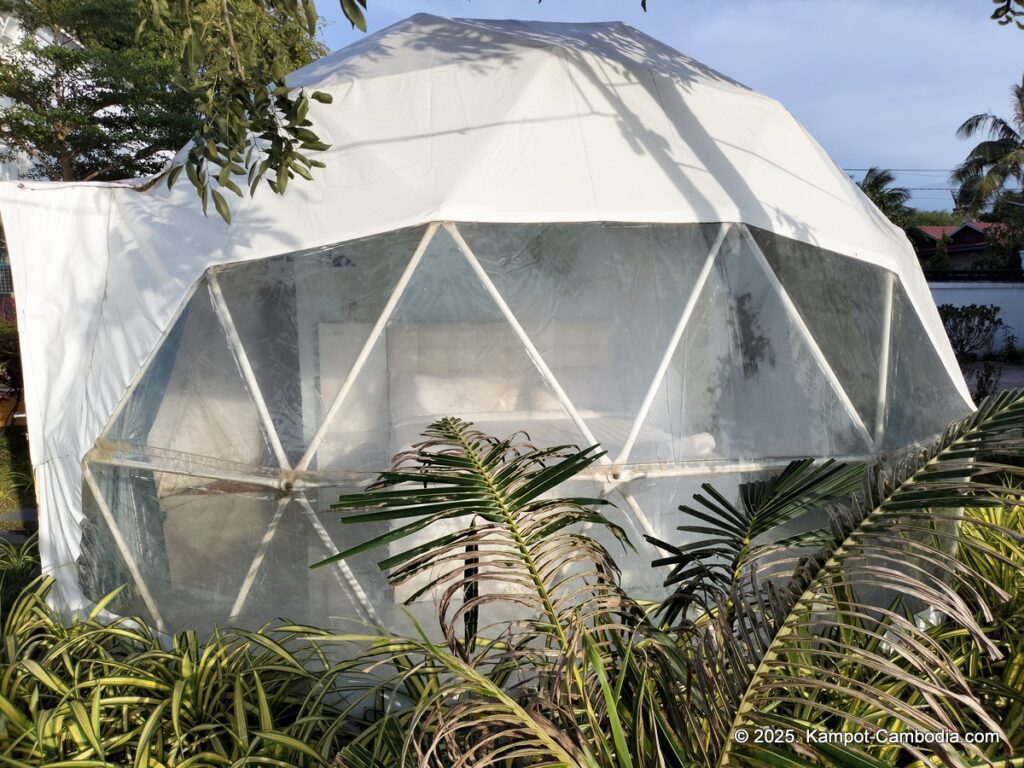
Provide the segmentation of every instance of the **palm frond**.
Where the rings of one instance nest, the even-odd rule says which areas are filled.
[[[1019,144],[1022,139],[1013,126],[1003,119],[991,113],[983,113],[974,115],[963,122],[958,128],[956,134],[958,138],[965,139],[971,138],[985,131],[990,139],[997,141],[1007,141]]]
[[[718,765],[755,765],[766,746],[744,746],[734,738],[738,728],[777,725],[782,719],[819,728],[850,727],[851,712],[859,728],[928,733],[986,731],[1001,734],[1003,748],[1008,738],[951,651],[919,617],[924,612],[940,618],[943,629],[960,633],[986,658],[999,661],[1004,652],[985,629],[1010,593],[971,560],[995,557],[1019,574],[1022,565],[1002,555],[991,539],[1019,545],[1024,539],[1021,533],[993,522],[984,524],[989,539],[960,535],[966,519],[964,508],[999,509],[1019,506],[1018,487],[1024,475],[1024,393],[1006,392],[984,401],[976,413],[951,427],[931,450],[912,455],[890,470],[870,472],[863,490],[849,507],[833,510],[833,544],[805,562],[785,588],[750,589],[728,612],[720,611],[694,646],[695,700],[709,726],[706,752]],[[985,756],[978,745],[901,744],[902,753],[924,761],[937,757],[954,766]],[[801,753],[828,764],[831,758],[811,744],[800,743]],[[851,755],[871,760],[872,748],[849,747]],[[771,748],[788,759],[794,754],[788,746]]]
[[[768,480],[744,484],[740,487],[740,507],[735,506],[708,484],[701,485],[704,493],[693,496],[699,507],[684,505],[679,508],[681,512],[700,521],[702,525],[684,525],[677,529],[693,541],[678,546],[652,537],[645,538],[668,554],[652,564],[672,568],[664,584],[677,586],[674,592],[659,608],[664,621],[671,623],[686,617],[691,608],[710,613],[721,600],[727,599],[749,580],[749,568],[755,564],[763,566],[771,556],[821,545],[822,530],[809,531],[772,542],[770,536],[785,524],[795,521],[856,490],[861,484],[864,465],[845,465],[830,460],[819,464],[807,459],[792,462],[783,472]],[[783,562],[776,558],[771,562],[777,567]]]
[[[571,445],[538,450],[521,433],[500,439],[485,435],[460,419],[445,418],[427,427],[424,441],[397,457],[392,470],[381,474],[377,483],[366,492],[343,496],[332,508],[343,511],[342,523],[401,522],[398,526],[319,565],[391,544],[394,554],[379,561],[393,585],[416,583],[408,603],[429,592],[439,595],[441,628],[453,651],[467,659],[481,631],[476,614],[485,605],[497,603],[527,616],[541,637],[565,651],[569,648],[565,627],[569,613],[578,619],[581,610],[621,600],[615,562],[600,543],[580,530],[581,526],[600,526],[628,547],[626,533],[596,509],[608,502],[589,498],[547,498],[548,493],[602,456],[597,446],[581,450]],[[400,543],[428,527],[440,529],[438,535],[403,549]],[[462,641],[456,638],[456,623],[462,618],[465,632]]]

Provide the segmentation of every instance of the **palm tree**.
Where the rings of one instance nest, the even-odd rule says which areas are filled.
[[[777,478],[743,486],[738,507],[707,485],[691,507],[681,508],[694,523],[680,528],[699,540],[679,546],[656,540],[676,593],[660,606],[644,605],[622,592],[612,554],[598,542],[624,536],[592,499],[548,499],[548,492],[598,458],[596,450],[537,449],[519,438],[493,439],[452,418],[437,422],[373,489],[341,499],[342,522],[402,522],[400,526],[341,555],[350,556],[444,523],[429,541],[402,548],[381,563],[393,581],[439,590],[441,640],[365,635],[371,648],[356,667],[395,672],[374,693],[378,708],[336,760],[338,766],[548,766],[638,768],[673,766],[812,766],[986,765],[1024,748],[1024,554],[1020,487],[1024,481],[1024,392],[1006,392],[984,401],[975,414],[951,426],[930,450],[917,450],[893,465],[856,466],[796,461]],[[783,537],[779,526],[813,520],[829,504],[826,526]],[[978,744],[950,743],[934,734],[992,733],[994,741]],[[821,735],[850,734],[846,742]]]
[[[907,188],[890,186],[895,182],[895,177],[891,171],[874,167],[869,168],[864,177],[858,184],[860,188],[872,203],[895,225],[903,228],[907,227],[910,211],[906,204],[911,195]]]
[[[1012,116],[1008,121],[991,113],[979,113],[965,120],[957,130],[957,137],[967,139],[980,134],[987,134],[988,138],[977,144],[962,163],[956,167],[950,177],[950,181],[959,187],[957,198],[957,206],[973,214],[992,203],[1006,187],[1008,183],[1015,181],[1019,185],[1024,184],[1024,78],[1012,87]]]

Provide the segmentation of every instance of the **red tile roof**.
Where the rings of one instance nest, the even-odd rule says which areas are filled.
[[[936,240],[939,240],[950,235],[961,228],[961,225],[944,226],[942,225],[917,225],[916,229]]]
[[[994,222],[970,221],[960,225],[917,225],[916,229],[931,238],[937,241],[945,237],[951,238],[956,233],[965,228],[971,228],[979,232],[984,232],[993,227],[998,227],[1002,226],[1000,223]]]

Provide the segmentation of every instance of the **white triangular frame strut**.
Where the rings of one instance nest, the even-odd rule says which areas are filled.
[[[207,285],[215,313],[256,410],[262,427],[282,474],[277,489],[288,492],[280,500],[230,612],[232,622],[241,614],[288,504],[296,501],[330,555],[337,555],[339,551],[303,492],[285,480],[308,470],[333,422],[389,322],[437,230],[443,226],[516,335],[530,359],[585,440],[595,445],[598,441],[459,230],[453,222],[430,222],[301,459],[291,467],[260,387],[220,287],[215,270],[207,275]],[[628,435],[627,440],[615,461],[602,455],[598,474],[605,473],[606,492],[615,491],[624,499],[644,533],[655,535],[653,527],[628,489],[628,481],[641,477],[706,474],[710,468],[706,461],[697,466],[684,465],[634,471],[619,468],[626,463],[726,239],[738,229],[767,278],[866,445],[877,448],[882,441],[891,336],[893,275],[888,272],[876,419],[874,440],[820,347],[747,227],[723,222],[706,257]],[[87,463],[84,478],[95,496],[101,513],[143,599],[161,631],[165,631],[157,606]],[[370,621],[378,622],[376,611],[347,564],[339,560],[331,570],[341,587],[355,599],[354,603]],[[766,468],[779,462],[751,462],[751,469]],[[118,411],[131,395],[129,391],[119,405]],[[165,471],[182,471],[168,465]]]
[[[880,351],[878,386],[876,402],[876,414],[874,434],[874,449],[880,450],[885,434],[885,411],[887,406],[888,390],[889,365],[891,350],[894,288],[895,276],[892,271],[886,271],[884,295],[883,324]]]
[[[663,381],[694,310],[711,272],[726,237],[732,228],[732,224],[722,224],[705,260],[683,309],[682,313],[671,337],[629,433],[627,439],[614,463],[625,464],[637,439]]]
[[[765,274],[770,284],[781,301],[794,326],[804,339],[817,363],[829,382],[856,429],[862,435],[866,449],[874,445],[874,441],[863,420],[836,374],[785,288],[771,267],[759,245],[746,226],[740,225],[739,227],[756,260]]]
[[[484,287],[496,303],[499,309],[524,347],[528,355],[542,377],[551,388],[573,422],[591,446],[598,442],[525,330],[453,222],[445,222],[444,226],[451,236]],[[625,486],[615,488],[630,508],[639,524],[647,535],[655,536],[656,532],[642,509]],[[600,463],[611,466],[612,462],[606,454],[601,456]]]
[[[208,289],[215,314],[228,343],[237,366],[256,409],[265,434],[280,468],[287,468],[288,460],[248,357],[223,295],[216,272],[212,272],[208,278]]]
[[[155,600],[122,533],[110,508],[88,463],[83,468],[84,479],[92,493],[103,518],[134,583],[153,618],[159,631],[166,634],[166,627]]]
[[[256,554],[251,562],[238,594],[232,606],[229,620],[232,624],[237,621],[250,593],[256,577],[272,542],[276,535],[277,529],[283,517],[285,509],[292,500],[290,496],[282,496],[278,500],[274,515],[263,536]]]
[[[433,221],[427,227],[419,243],[364,344],[304,454],[294,469],[304,471],[308,469],[340,408],[366,363],[404,293],[439,225]]]
[[[284,450],[234,322],[230,311],[225,302],[215,272],[209,278],[210,290],[217,316],[258,413],[265,432],[283,473],[292,473],[292,468]],[[335,575],[342,589],[348,592],[369,619],[376,621],[377,617],[372,605],[346,562],[339,560],[334,563]],[[251,567],[233,608],[233,614],[244,606],[255,578],[276,530],[276,525],[269,537],[265,537]],[[304,515],[318,535],[329,555],[338,555],[339,551],[317,515],[303,495],[299,493],[296,498],[303,510]],[[328,415],[331,419],[340,407],[340,403]],[[274,519],[279,522],[276,514]]]

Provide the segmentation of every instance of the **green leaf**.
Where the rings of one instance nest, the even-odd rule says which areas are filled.
[[[218,190],[213,190],[212,193],[216,210],[227,224],[231,224],[231,214],[229,206],[223,195]]]
[[[346,18],[350,21],[353,26],[363,32],[367,31],[366,21],[364,15],[355,0],[341,0],[341,8]]]
[[[256,731],[254,735],[266,741],[285,747],[301,754],[313,760],[316,765],[326,765],[326,761],[314,750],[310,747],[297,739],[278,731],[264,730],[266,731]]]
[[[168,173],[167,180],[167,185],[168,189],[171,189],[177,180],[184,166],[180,164],[172,167]]]

